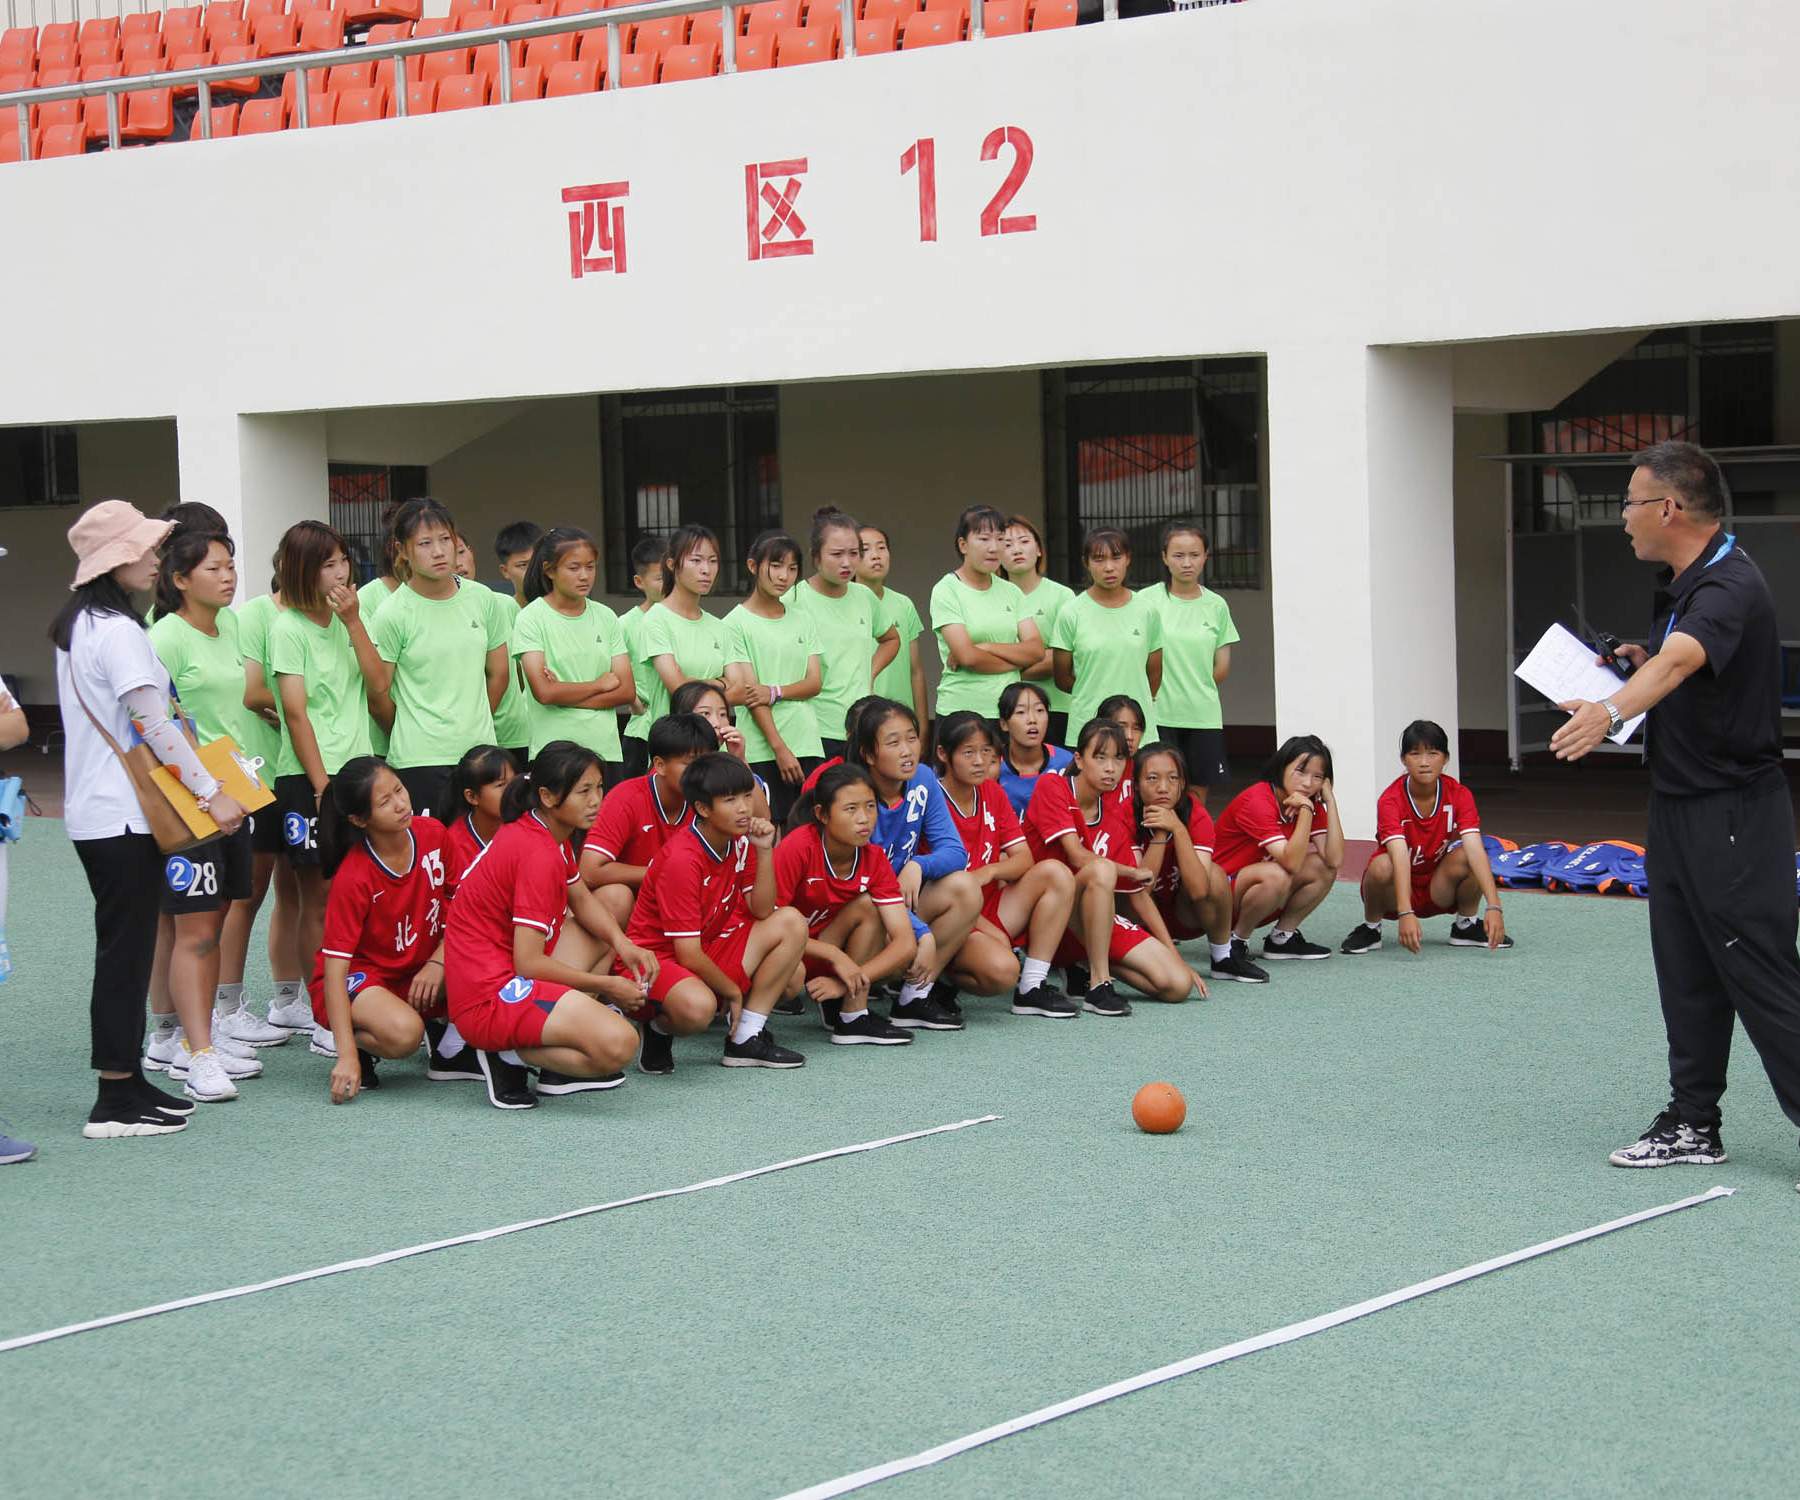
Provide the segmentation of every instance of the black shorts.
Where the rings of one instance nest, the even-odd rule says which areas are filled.
[[[190,850],[164,857],[162,882],[159,887],[160,911],[171,916],[216,912],[233,900],[248,900],[252,889],[252,835],[247,821],[235,834],[218,836]]]
[[[647,740],[635,737],[624,737],[621,742],[624,773],[627,779],[644,775],[649,770]]]
[[[847,741],[843,739],[834,739],[821,737],[822,751],[821,761],[837,759],[842,760],[847,759]]]
[[[406,788],[414,813],[435,816],[447,789],[455,767],[450,765],[392,768]]]
[[[1224,732],[1222,728],[1184,728],[1162,727],[1160,737],[1180,750],[1183,756],[1190,785],[1197,787],[1223,787],[1228,783],[1229,774],[1225,751]]]
[[[276,803],[263,814],[275,817],[280,831],[281,852],[295,866],[315,866],[321,863],[318,845],[317,812],[319,803],[306,776],[302,773],[278,777],[275,785]]]
[[[1066,711],[1050,711],[1048,715],[1048,725],[1046,733],[1045,743],[1061,748],[1071,748],[1068,743],[1068,715]]]
[[[284,850],[284,844],[280,806],[278,800],[247,816],[246,822],[251,831],[251,845],[253,853],[260,855],[278,854]]]
[[[630,776],[628,769],[624,762],[602,760],[603,793],[609,793]]]
[[[771,812],[771,819],[776,826],[778,838],[785,828],[788,817],[800,793],[800,784],[787,782],[781,777],[778,762],[770,761],[751,763],[750,769],[766,783]],[[806,756],[797,758],[803,774],[808,775],[821,763],[821,757]]]

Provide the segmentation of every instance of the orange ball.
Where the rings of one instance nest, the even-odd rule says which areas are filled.
[[[1168,1134],[1179,1130],[1185,1119],[1186,1109],[1184,1097],[1174,1085],[1164,1082],[1153,1082],[1143,1086],[1134,1097],[1131,1108],[1132,1117],[1142,1131],[1153,1134]]]

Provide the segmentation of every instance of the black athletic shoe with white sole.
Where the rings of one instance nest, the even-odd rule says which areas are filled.
[[[1693,1126],[1683,1122],[1672,1108],[1665,1108],[1636,1142],[1612,1153],[1608,1158],[1612,1165],[1630,1168],[1652,1168],[1680,1164],[1717,1165],[1727,1160],[1718,1125]]]
[[[540,1095],[558,1096],[612,1090],[624,1084],[625,1078],[623,1073],[615,1073],[599,1077],[575,1077],[546,1069],[539,1069],[536,1081],[536,1092]]]
[[[1353,928],[1340,945],[1340,952],[1352,956],[1358,956],[1379,950],[1382,945],[1382,934],[1379,925],[1362,922]]]
[[[184,1119],[195,1112],[197,1106],[196,1102],[183,1096],[174,1095],[156,1087],[141,1075],[131,1081],[137,1101],[164,1114]]]
[[[377,1072],[377,1058],[367,1050],[358,1048],[358,1058],[361,1075],[361,1090],[368,1091],[379,1088],[381,1081]]]
[[[1487,948],[1487,935],[1485,925],[1479,918],[1464,918],[1459,916],[1453,921],[1448,942],[1449,946]],[[1515,946],[1512,937],[1508,934],[1503,936],[1495,951],[1507,951]]]
[[[793,995],[777,1001],[773,1008],[773,1013],[789,1016],[803,1015],[805,1006],[804,997],[800,995]]]
[[[184,1117],[163,1112],[141,1101],[133,1091],[121,1097],[97,1100],[82,1130],[83,1137],[92,1140],[114,1139],[173,1134],[186,1129],[189,1121]]]
[[[1292,933],[1282,937],[1272,932],[1264,942],[1261,955],[1264,960],[1319,960],[1328,958],[1333,955],[1328,947],[1308,942],[1297,927]]]
[[[1084,997],[1090,987],[1091,975],[1089,968],[1082,964],[1065,965],[1065,977],[1068,995],[1077,1001]]]
[[[726,1067],[755,1067],[781,1069],[794,1069],[804,1066],[806,1059],[801,1053],[780,1046],[769,1028],[765,1025],[764,1029],[741,1044],[727,1039],[720,1062]]]
[[[1105,1017],[1124,1017],[1132,1014],[1132,1009],[1128,1001],[1116,993],[1113,983],[1109,980],[1091,985],[1082,998],[1083,1008],[1093,1014]]]
[[[830,1026],[830,1041],[837,1045],[856,1045],[897,1046],[911,1044],[914,1039],[911,1031],[894,1026],[873,1011],[866,1011],[855,1020],[846,1022],[839,1015]]]
[[[1030,991],[1015,991],[1010,1008],[1014,1015],[1059,1019],[1075,1018],[1079,1013],[1080,1007],[1059,989],[1045,980]]]
[[[426,1075],[428,1080],[441,1082],[456,1081],[484,1081],[484,1076],[479,1065],[475,1049],[466,1045],[452,1058],[446,1058],[433,1046],[428,1053]]]
[[[941,1009],[954,1018],[960,1021],[964,1019],[964,1014],[958,998],[960,991],[954,983],[941,979],[934,983],[928,995]]]
[[[910,1001],[896,1001],[891,1008],[889,1020],[892,1025],[910,1030],[921,1029],[944,1031],[956,1031],[964,1029],[965,1024],[960,1015],[949,1012],[928,994]]]
[[[1214,979],[1254,984],[1265,984],[1269,982],[1269,974],[1250,958],[1247,943],[1244,939],[1232,937],[1229,956],[1224,959],[1213,959],[1210,963],[1210,977]]]
[[[497,1108],[508,1110],[521,1110],[534,1108],[538,1100],[530,1087],[528,1071],[523,1065],[506,1061],[497,1053],[483,1051],[476,1054],[491,1105]]]
[[[651,1075],[669,1075],[674,1071],[672,1047],[673,1036],[656,1031],[654,1027],[646,1025],[643,1031],[638,1065],[641,1072]]]

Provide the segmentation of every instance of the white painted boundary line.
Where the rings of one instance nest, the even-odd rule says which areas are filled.
[[[1316,1334],[1535,1257],[1733,1194],[1736,1190],[1717,1185],[1708,1192],[1610,1221],[1427,1280],[1302,1322],[1295,1323],[1161,1367],[989,1427],[915,1454],[790,1493],[784,1500],[829,1500],[900,1475],[906,1474],[1069,1415],[1209,1367]]]
[[[682,1196],[730,1185],[794,1168],[961,1130],[1002,1118],[993,1114],[819,1152],[670,1189],[657,1190],[547,1216],[332,1264],[255,1283],[209,1292],[0,1341],[0,1354],[171,1312],[237,1298],[357,1270],[368,1269],[446,1249],[483,1242],[616,1209]]]

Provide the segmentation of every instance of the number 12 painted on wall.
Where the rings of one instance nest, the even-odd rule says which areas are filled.
[[[1006,215],[1005,211],[1022,186],[1034,160],[1034,146],[1026,130],[1016,126],[1001,126],[991,131],[982,144],[981,161],[995,161],[1004,147],[1011,146],[1014,154],[1012,165],[999,188],[980,213],[980,234],[984,236],[1034,231],[1037,227],[1036,214]],[[919,241],[934,242],[938,239],[937,198],[934,137],[917,139],[900,157],[901,176],[917,171],[919,204]]]

